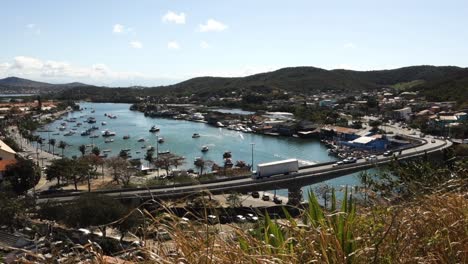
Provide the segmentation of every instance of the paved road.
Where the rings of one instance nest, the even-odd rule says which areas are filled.
[[[338,166],[334,166],[330,163],[302,169],[297,174],[273,176],[269,179],[255,180],[248,178],[244,178],[222,182],[208,183],[196,185],[182,186],[176,188],[172,187],[162,187],[147,189],[108,191],[100,192],[107,195],[117,197],[174,197],[185,196],[205,190],[215,194],[232,191],[260,191],[277,188],[286,188],[295,184],[305,185],[348,174],[352,172],[359,171],[390,162],[393,157],[385,157],[379,154],[376,161],[367,161],[363,159],[359,159],[356,163]],[[425,152],[430,153],[444,149],[452,145],[450,141],[435,139],[433,144],[430,139],[426,139],[422,145],[420,146],[404,150],[397,156],[401,160],[411,158],[418,156],[424,155]],[[50,200],[65,202],[75,198],[80,194],[71,194],[59,196],[38,198],[38,202],[43,202]]]

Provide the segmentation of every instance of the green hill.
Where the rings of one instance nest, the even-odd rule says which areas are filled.
[[[177,84],[158,88],[158,92],[165,92],[185,94],[196,94],[202,97],[206,95],[220,95],[240,89],[255,90],[261,89],[265,90],[280,89],[284,91],[311,94],[323,91],[335,91],[339,92],[372,90],[401,83],[411,82],[417,80],[427,82],[437,80],[451,74],[464,70],[458,67],[414,66],[390,70],[372,71],[332,70],[327,70],[311,67],[303,67],[285,68],[275,71],[239,78],[207,77],[194,78]]]
[[[457,101],[461,108],[468,108],[468,69],[463,69],[463,70],[452,73],[433,81],[424,83],[411,88],[413,90],[418,91],[422,94],[426,96],[428,100],[435,101]]]

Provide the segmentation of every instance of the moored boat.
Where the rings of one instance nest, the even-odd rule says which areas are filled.
[[[201,149],[202,152],[207,152],[209,150],[208,146],[203,146]]]
[[[161,131],[160,130],[160,128],[153,125],[150,129],[149,132],[153,133]]]
[[[108,137],[115,136],[116,134],[115,132],[107,130],[105,130],[102,135],[104,137]]]
[[[201,136],[197,133],[194,133],[192,136],[192,138],[198,138]]]

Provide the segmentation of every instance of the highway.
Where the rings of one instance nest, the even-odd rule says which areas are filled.
[[[94,193],[100,193],[118,198],[124,199],[141,197],[142,198],[170,198],[183,197],[199,193],[203,191],[207,191],[213,194],[217,194],[235,191],[240,192],[262,191],[276,189],[286,189],[308,185],[378,166],[389,163],[394,157],[386,157],[382,155],[378,155],[376,160],[372,161],[367,161],[364,159],[359,159],[355,163],[336,166],[333,166],[334,162],[322,163],[310,166],[301,167],[298,173],[294,173],[289,175],[277,175],[266,179],[254,180],[249,177],[245,177],[219,182],[213,182],[201,184],[171,187],[138,188],[107,191],[97,191]],[[400,160],[410,159],[442,150],[451,146],[451,142],[446,140],[427,138],[429,139],[422,139],[413,137],[421,142],[418,146],[403,150],[395,152],[396,157]],[[43,203],[48,201],[63,202],[71,201],[80,195],[80,193],[41,196],[37,199],[38,203]]]

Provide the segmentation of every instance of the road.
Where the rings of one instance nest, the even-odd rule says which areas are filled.
[[[137,189],[110,191],[97,191],[100,193],[115,197],[128,198],[143,197],[141,198],[156,197],[160,198],[169,197],[181,197],[186,196],[204,191],[208,191],[213,194],[217,194],[235,191],[239,192],[258,191],[286,188],[293,186],[302,186],[330,179],[358,171],[389,163],[393,157],[386,157],[382,155],[378,155],[376,161],[367,161],[364,159],[359,159],[356,163],[337,166],[333,166],[331,162],[301,168],[299,172],[289,175],[284,175],[272,176],[271,178],[259,180],[254,180],[248,177],[222,182],[217,182],[194,185],[180,186],[176,188],[172,187],[141,188]],[[434,143],[430,140],[423,140],[423,144],[419,146],[404,150],[397,157],[401,160],[417,157],[429,153],[435,152],[451,146],[451,142],[434,138]],[[74,199],[81,194],[56,195],[47,197],[43,196],[38,199],[39,203],[51,200],[59,202],[66,202]],[[407,134],[412,131],[406,131]],[[397,128],[393,128],[397,132]]]

